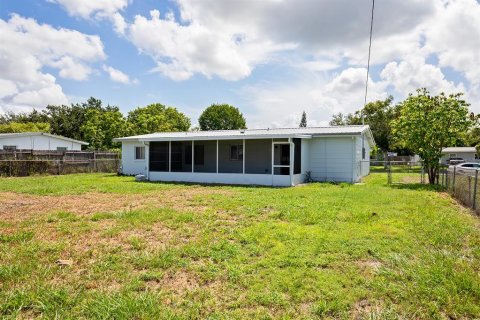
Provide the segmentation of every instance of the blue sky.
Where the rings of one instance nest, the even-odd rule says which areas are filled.
[[[246,116],[248,127],[296,126],[303,109],[307,112],[309,125],[325,125],[333,113],[354,111],[362,106],[371,1],[284,0],[246,1],[194,0],[146,1],[134,0],[35,0],[29,1],[1,0],[0,5],[0,34],[3,38],[0,50],[0,112],[40,109],[49,104],[82,102],[92,95],[111,105],[118,105],[125,114],[136,107],[156,102],[176,107],[187,114],[195,123],[201,111],[212,103],[228,103],[239,107]],[[368,100],[382,99],[392,94],[397,102],[419,87],[427,87],[433,92],[464,92],[474,111],[479,112],[480,84],[480,4],[475,0],[432,1],[408,0],[403,1],[385,0],[377,3],[372,50],[372,65]]]

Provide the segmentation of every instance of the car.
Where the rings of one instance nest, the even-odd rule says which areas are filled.
[[[454,167],[456,172],[456,173],[463,174],[474,174],[476,170],[480,170],[480,163],[472,162],[466,162],[459,164],[450,166],[450,168],[452,171]]]
[[[463,163],[466,161],[462,158],[457,157],[453,157],[447,160],[447,164],[452,165],[456,165],[462,163]]]

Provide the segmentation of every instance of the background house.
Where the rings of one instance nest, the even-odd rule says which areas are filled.
[[[0,150],[46,150],[69,151],[77,151],[81,150],[82,145],[87,145],[89,143],[60,136],[39,132],[27,132],[25,133],[8,133],[0,134]]]
[[[444,148],[442,151],[442,156],[440,162],[445,165],[448,164],[448,160],[454,158],[460,158],[464,160],[466,162],[479,162],[480,160],[478,158],[477,151],[475,147],[447,147],[449,148]]]
[[[176,181],[206,183],[244,184],[283,186],[289,186],[304,182],[308,176],[314,181],[337,181],[356,182],[369,173],[370,150],[375,145],[369,126],[339,126],[335,127],[321,127],[211,131],[177,132],[158,133],[113,139],[117,142],[122,142],[122,172],[127,175],[144,174],[150,181]]]

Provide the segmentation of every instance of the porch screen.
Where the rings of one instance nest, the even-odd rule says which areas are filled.
[[[169,170],[168,160],[169,160],[168,154],[169,152],[169,146],[168,142],[150,142],[149,155],[149,170],[159,172],[165,172]]]
[[[171,172],[192,172],[192,145],[191,141],[171,141]]]

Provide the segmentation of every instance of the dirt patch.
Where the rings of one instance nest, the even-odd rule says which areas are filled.
[[[377,273],[382,266],[382,263],[378,261],[374,260],[360,260],[362,261],[357,261],[356,263],[364,273]]]
[[[416,184],[421,183],[421,179],[420,175],[416,176],[408,176],[402,177],[401,182],[401,183],[410,184]]]
[[[128,194],[98,193],[94,192],[76,195],[49,196],[41,196],[7,192],[0,193],[0,219],[4,221],[22,221],[43,213],[49,213],[63,211],[81,215],[88,215],[100,212],[107,212],[128,211],[146,208],[164,207],[171,208],[178,210],[187,210],[202,211],[207,210],[208,196],[225,195],[232,196],[232,192],[225,190],[211,189],[199,187],[182,190],[178,190],[174,189],[160,192],[141,194]]]
[[[365,319],[366,319],[370,318],[372,314],[380,314],[381,312],[381,308],[379,305],[373,304],[368,300],[367,299],[363,299],[357,302],[356,302],[352,310],[352,318],[356,320]]]

